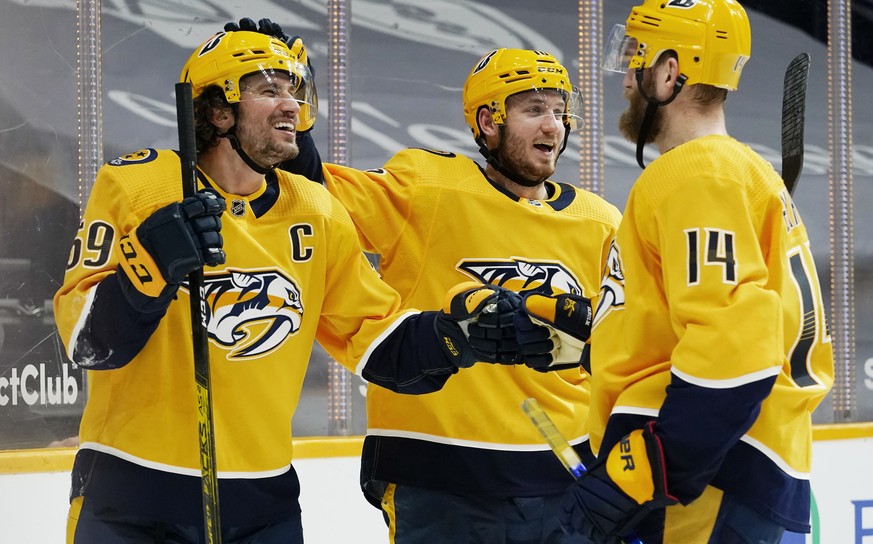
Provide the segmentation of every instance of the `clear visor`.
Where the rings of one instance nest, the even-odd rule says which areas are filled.
[[[631,59],[636,55],[638,47],[638,43],[636,39],[626,35],[626,26],[621,24],[616,24],[610,33],[605,46],[602,59],[602,68],[607,71],[625,74],[629,67]]]
[[[277,70],[259,64],[259,71],[246,75],[241,85],[245,87],[240,94],[240,100],[294,100],[299,107],[297,130],[307,130],[312,127],[317,116],[318,105],[317,92],[313,75],[309,67],[301,63],[291,63],[289,71]]]
[[[584,100],[580,91],[574,86],[567,101],[567,107],[565,115],[565,124],[568,125],[570,131],[574,132],[582,129],[584,125]]]
[[[556,89],[541,89],[537,88],[530,91],[518,93],[509,98],[524,118],[539,122],[545,117],[550,117],[567,127],[571,132],[580,130],[583,126],[584,102],[581,94],[574,86],[568,96],[564,91]]]

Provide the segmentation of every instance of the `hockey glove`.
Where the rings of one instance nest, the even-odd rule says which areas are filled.
[[[315,70],[309,60],[306,48],[302,38],[298,35],[288,36],[279,24],[273,22],[267,18],[260,19],[257,24],[250,18],[246,17],[240,19],[239,23],[230,22],[225,24],[224,28],[225,32],[241,31],[257,32],[275,37],[287,45],[293,57],[300,63],[308,67],[313,79],[310,84],[314,85]],[[299,117],[300,121],[295,128],[299,134],[307,132],[313,128],[317,115],[302,111]],[[309,105],[301,102],[301,110],[318,104]],[[312,96],[317,97],[317,92],[313,89]]]
[[[668,494],[663,449],[659,438],[653,431],[654,422],[650,422],[646,427],[632,432],[621,440],[605,457],[600,459],[567,490],[562,500],[560,522],[567,533],[579,532],[596,544],[618,544],[631,533],[634,526],[653,510],[676,504],[677,500]]]
[[[459,368],[468,368],[478,361],[496,363],[513,363],[516,358],[518,350],[513,323],[513,317],[520,305],[521,296],[502,287],[474,282],[464,282],[455,286],[447,292],[443,309],[437,315],[435,326],[444,354]]]
[[[533,358],[524,362],[529,366],[542,372],[578,367],[586,341],[590,337],[592,320],[591,300],[578,295],[562,294],[549,296],[533,292],[524,297],[523,308],[534,324],[549,328],[554,334],[552,339],[555,345],[552,357],[545,360]],[[524,347],[530,342],[538,342],[539,339],[519,333],[519,341]]]
[[[221,226],[220,215],[226,208],[225,200],[212,190],[203,190],[190,197],[159,209],[144,220],[137,228],[121,238],[115,249],[119,262],[119,268],[123,273],[119,279],[125,288],[132,287],[139,293],[148,297],[156,298],[162,294],[167,286],[179,286],[189,273],[205,265],[216,266],[225,262],[225,254],[222,248]]]

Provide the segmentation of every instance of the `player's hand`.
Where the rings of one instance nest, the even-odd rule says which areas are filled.
[[[214,191],[207,189],[183,200],[160,208],[149,216],[133,231],[121,238],[116,250],[119,260],[119,267],[124,277],[136,291],[149,297],[158,297],[167,286],[179,286],[189,273],[203,266],[216,266],[225,262],[220,216],[226,208],[225,200]]]
[[[224,30],[227,32],[242,31],[257,32],[278,38],[290,46],[289,39],[279,24],[273,22],[267,18],[260,19],[257,24],[252,18],[245,17],[240,19],[238,23],[233,22],[229,22],[224,25]]]
[[[240,19],[238,23],[229,22],[224,25],[225,32],[241,31],[257,32],[275,37],[287,45],[293,57],[301,64],[308,67],[313,79],[312,84],[314,85],[315,70],[309,59],[303,39],[298,35],[290,36],[286,34],[280,25],[267,18],[260,19],[256,24],[253,19],[246,17]],[[299,115],[300,121],[296,127],[297,133],[305,133],[313,128],[317,115]],[[308,107],[305,103],[301,107]],[[312,94],[317,97],[317,92]]]
[[[473,282],[464,282],[450,289],[446,295],[444,307],[438,314],[435,325],[442,349],[455,366],[462,368],[470,367],[477,362],[485,362],[505,364],[514,364],[519,361],[518,344],[515,337],[514,318],[520,306],[522,298],[519,294],[498,286]]]
[[[584,297],[570,294],[548,295],[533,292],[525,295],[522,308],[533,324],[547,328],[551,333],[551,340],[554,346],[550,357],[530,357],[525,361],[526,365],[543,372],[570,368],[579,366],[584,346],[591,334],[592,315],[591,300]],[[533,330],[523,322],[517,325],[519,342],[523,349],[542,351],[541,343],[543,340],[539,331]]]
[[[668,493],[663,449],[659,438],[653,431],[654,423],[650,422],[645,428],[633,431],[612,448],[609,454],[595,462],[564,494],[559,517],[564,530],[569,533],[581,533],[596,544],[618,544],[632,532],[633,527],[651,511],[677,503],[676,499]]]

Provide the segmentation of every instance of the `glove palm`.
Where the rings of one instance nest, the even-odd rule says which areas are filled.
[[[590,336],[592,319],[591,300],[578,295],[567,294],[547,295],[534,292],[525,295],[522,308],[532,324],[549,330],[554,348],[548,357],[531,358],[524,362],[529,366],[542,372],[578,367],[586,342]],[[540,345],[543,341],[540,332],[528,326],[516,325],[519,330],[519,340],[523,349],[529,345]]]

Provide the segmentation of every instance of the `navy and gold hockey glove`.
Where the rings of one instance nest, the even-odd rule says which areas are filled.
[[[510,365],[538,361],[542,364],[551,360],[551,353],[554,349],[549,329],[531,322],[522,311],[522,295],[499,286],[474,282],[463,282],[450,289],[446,296],[443,310],[438,314],[435,324],[444,352],[459,369],[472,366],[476,361]],[[516,327],[520,325],[525,327],[525,337],[528,341],[522,346],[519,342],[520,334]]]
[[[444,353],[457,368],[467,368],[478,362],[514,364],[518,361],[518,345],[515,338],[514,317],[521,303],[521,298],[519,294],[498,286],[473,282],[464,282],[455,286],[447,292],[443,309],[437,315],[435,326]]]
[[[668,493],[663,449],[660,440],[653,430],[654,423],[650,422],[646,427],[632,432],[626,436],[603,458],[598,459],[564,494],[559,515],[561,524],[567,533],[581,533],[596,544],[618,544],[629,538],[634,526],[653,510],[676,504],[677,500]]]
[[[130,296],[138,294],[150,298],[166,295],[168,289],[173,292],[185,279],[189,273],[203,266],[216,266],[225,262],[220,216],[226,208],[225,200],[215,192],[207,189],[183,200],[160,208],[149,216],[135,229],[120,239],[115,249],[119,262],[119,280],[129,300],[136,306],[141,306]]]
[[[577,295],[568,294],[548,295],[532,292],[524,296],[523,309],[534,325],[547,328],[551,333],[551,337],[554,347],[550,357],[530,357],[525,361],[526,365],[543,372],[571,368],[579,366],[585,344],[590,336],[592,321],[592,309],[590,299]],[[523,350],[530,344],[540,345],[542,339],[539,332],[528,333],[528,327],[518,325],[519,333],[518,338]]]

